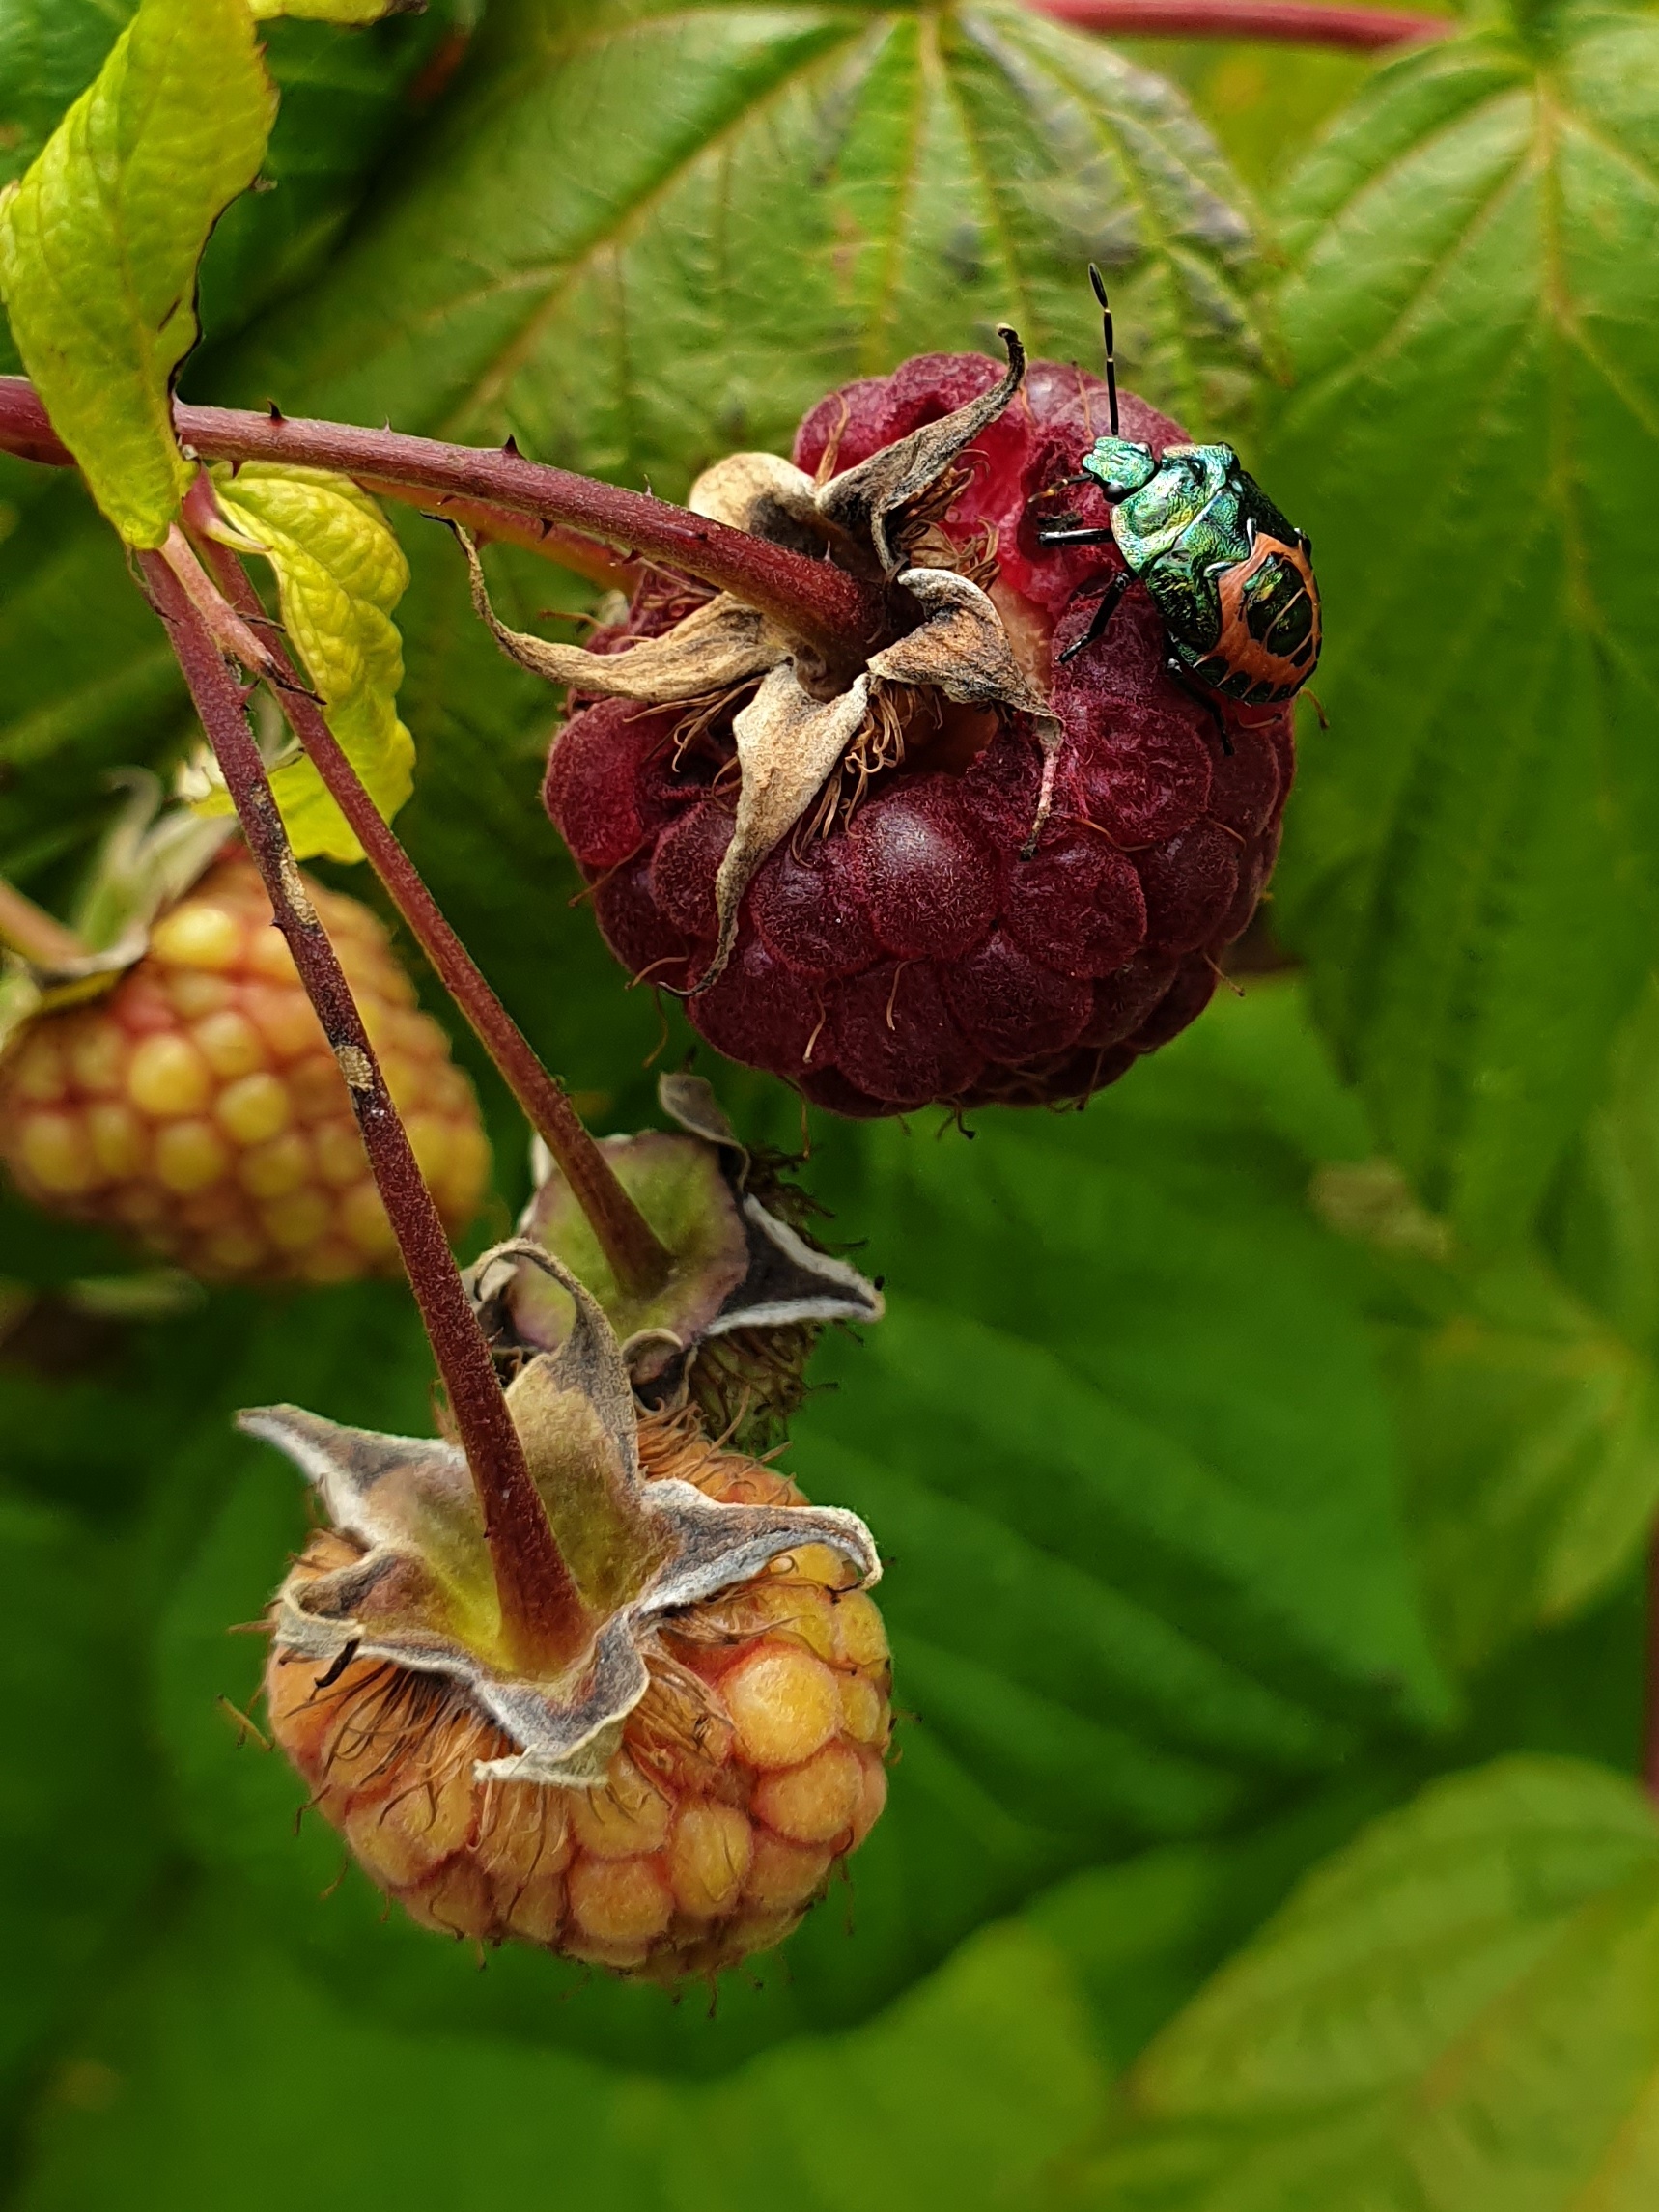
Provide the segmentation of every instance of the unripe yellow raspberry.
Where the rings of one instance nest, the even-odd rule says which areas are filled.
[[[870,1830],[886,1801],[889,1665],[881,1616],[842,1555],[812,1542],[779,1554],[753,1578],[664,1618],[644,1652],[650,1687],[626,1720],[601,1784],[587,1789],[475,1775],[477,1765],[505,1758],[515,1748],[456,1679],[360,1655],[327,1668],[275,1638],[266,1691],[275,1736],[373,1880],[422,1923],[478,1942],[522,1941],[624,1974],[668,1983],[719,1971],[782,1941]],[[804,1502],[791,1482],[759,1462],[708,1445],[689,1414],[642,1420],[637,1442],[644,1485],[677,1480],[727,1503],[800,1510]],[[284,1586],[288,1599],[358,1558],[362,1544],[332,1530],[316,1533]]]
[[[0,1156],[23,1193],[45,1210],[120,1231],[204,1280],[330,1281],[396,1271],[396,1249],[352,1117],[348,1090],[302,987],[256,870],[244,854],[233,852],[154,924],[145,955],[95,1002],[41,1015],[24,1026],[0,1062]],[[336,949],[446,1225],[457,1232],[472,1218],[489,1178],[490,1155],[469,1079],[452,1063],[443,1031],[424,1013],[380,922],[359,903],[309,884],[312,899]]]

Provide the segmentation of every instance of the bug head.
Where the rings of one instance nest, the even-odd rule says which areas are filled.
[[[1150,446],[1114,435],[1098,439],[1082,463],[1083,471],[1098,484],[1109,499],[1119,500],[1142,490],[1158,474],[1159,463]]]

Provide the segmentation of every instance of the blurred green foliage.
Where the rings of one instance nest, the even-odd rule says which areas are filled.
[[[128,1263],[0,1202],[0,1649],[10,1719],[0,1786],[0,2099],[8,2185],[28,2212],[493,2202],[635,2210],[1087,2206],[1093,2211],[1646,2212],[1659,2189],[1654,1822],[1637,1788],[1644,1541],[1659,1498],[1659,1011],[1652,971],[1654,667],[1645,519],[1659,509],[1659,37],[1647,15],[1536,8],[1384,65],[1267,47],[1108,46],[1010,5],[500,0],[356,32],[269,27],[283,104],[267,174],[211,244],[190,392],[486,439],[674,493],[723,446],[785,443],[801,408],[835,381],[1015,321],[1038,351],[1093,353],[1083,258],[1111,266],[1129,378],[1201,431],[1229,427],[1315,542],[1328,599],[1327,736],[1307,722],[1275,923],[1304,972],[1257,974],[1083,1115],[860,1127],[812,1115],[809,1179],[891,1301],[868,1344],[828,1344],[788,1462],[815,1497],[860,1509],[883,1538],[903,1722],[890,1807],[840,1895],[710,2007],[502,1951],[485,1969],[383,1909],[236,1719],[258,1680],[257,1616],[306,1520],[293,1472],[229,1430],[234,1407],[276,1396],[391,1429],[426,1426],[429,1363],[405,1295],[380,1285],[117,1319],[74,1287]],[[542,1051],[618,1128],[650,1120],[658,1011],[622,988],[535,798],[553,701],[480,630],[444,535],[400,516],[414,576],[402,611],[418,784],[400,826],[443,905]],[[68,897],[126,762],[170,765],[189,736],[177,679],[113,542],[73,484],[7,462],[0,564],[0,867],[49,901]],[[16,174],[127,18],[119,0],[0,0],[0,158]],[[497,550],[492,581],[510,620],[589,603],[574,578]],[[796,1144],[798,1105],[762,1078],[710,1068],[745,1134]],[[499,1148],[498,1229],[525,1190],[522,1129],[488,1070],[477,1069]]]

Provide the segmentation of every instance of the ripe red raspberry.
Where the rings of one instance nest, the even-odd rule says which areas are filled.
[[[239,854],[221,860],[154,924],[145,955],[94,1003],[36,1016],[13,1041],[0,1067],[0,1155],[23,1193],[48,1211],[120,1231],[204,1279],[332,1281],[397,1270],[396,1247],[356,1130],[348,1093],[251,861]],[[310,884],[311,895],[337,950],[443,1218],[458,1231],[474,1214],[489,1173],[489,1151],[468,1078],[452,1064],[443,1031],[423,1012],[379,921],[359,903]]]
[[[774,1072],[820,1105],[850,1115],[886,1115],[930,1102],[1044,1104],[1087,1096],[1187,1025],[1213,994],[1219,954],[1248,926],[1272,869],[1293,769],[1290,714],[1219,704],[1230,753],[1212,711],[1167,678],[1162,626],[1141,584],[1130,587],[1105,636],[1063,663],[1057,654],[1085,630],[1102,584],[1123,566],[1114,547],[1042,548],[1036,525],[1069,506],[1093,523],[1107,516],[1096,490],[1064,486],[1107,418],[1105,385],[1071,367],[1037,361],[1010,405],[956,457],[925,513],[910,510],[906,559],[985,579],[1016,662],[1061,726],[1052,810],[1031,853],[1045,759],[1031,714],[897,686],[881,744],[775,847],[748,880],[726,966],[701,994],[693,988],[717,959],[716,879],[737,811],[733,719],[754,694],[741,686],[716,711],[614,698],[576,707],[552,747],[545,792],[547,807],[590,883],[604,935],[633,975],[681,991],[697,1029],[728,1057]],[[801,425],[794,461],[810,479],[830,480],[991,390],[1001,372],[983,355],[927,355],[827,397]],[[667,632],[703,595],[648,580],[624,624],[593,640],[602,653]],[[1131,395],[1122,400],[1122,434],[1162,449],[1186,434]]]
[[[595,1787],[565,1786],[477,1772],[517,1750],[457,1673],[419,1671],[345,1646],[334,1667],[282,1640],[287,1610],[354,1566],[368,1547],[332,1529],[314,1535],[280,1594],[266,1685],[273,1733],[371,1877],[422,1923],[459,1938],[521,1942],[664,1983],[722,1969],[782,1941],[824,1890],[836,1864],[862,1842],[885,1805],[889,1670],[883,1619],[845,1556],[823,1542],[776,1540],[769,1565],[663,1616],[641,1645],[648,1680]],[[771,1508],[813,1519],[792,1483],[759,1462],[709,1445],[691,1414],[642,1420],[636,1442],[646,1498],[658,1483],[686,1484],[731,1506]]]

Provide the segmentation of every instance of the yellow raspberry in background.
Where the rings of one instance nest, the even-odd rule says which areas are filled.
[[[220,861],[153,925],[146,954],[97,1000],[31,1020],[0,1060],[0,1154],[21,1192],[46,1210],[127,1234],[148,1250],[207,1280],[329,1281],[397,1271],[397,1253],[352,1116],[347,1088],[307,998],[253,863],[236,854]],[[312,898],[336,949],[445,1224],[456,1232],[473,1216],[488,1180],[490,1156],[469,1079],[452,1063],[443,1030],[415,1005],[415,993],[377,917],[356,902],[310,884]]]

